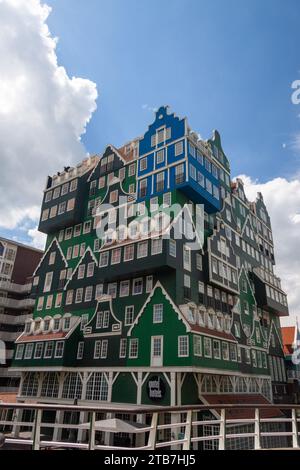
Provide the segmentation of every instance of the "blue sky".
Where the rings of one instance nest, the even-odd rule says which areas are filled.
[[[300,106],[292,103],[292,83],[298,79],[300,98],[299,22],[300,0],[17,0],[1,0],[0,5],[0,100],[0,151],[2,178],[0,182],[0,235],[40,247],[44,246],[45,236],[37,230],[43,191],[47,175],[55,173],[65,166],[78,163],[89,153],[101,153],[109,142],[118,146],[144,133],[153,119],[153,108],[167,103],[179,116],[187,116],[191,127],[205,139],[210,137],[213,129],[218,129],[222,137],[224,149],[231,163],[232,176],[243,175],[247,196],[253,201],[258,191],[262,192],[271,216],[278,272],[288,293],[291,313],[300,313]],[[53,8],[51,16],[45,4]],[[59,37],[57,46],[52,37]],[[79,139],[86,127],[86,133]]]
[[[298,0],[225,0],[47,0],[48,4],[53,7],[48,23],[52,34],[59,37],[57,52],[59,63],[63,64],[69,74],[88,78],[96,82],[99,91],[98,108],[93,116],[83,140],[89,153],[101,152],[107,143],[118,145],[144,132],[152,118],[151,111],[142,108],[144,104],[153,107],[168,103],[177,114],[187,116],[192,127],[205,138],[210,137],[212,129],[217,128],[222,135],[224,149],[230,159],[233,175],[244,173],[263,182],[278,176],[290,177],[299,170],[299,156],[291,144],[299,128],[299,109],[291,103],[291,83],[300,77],[299,49],[300,37],[299,21],[300,5]]]

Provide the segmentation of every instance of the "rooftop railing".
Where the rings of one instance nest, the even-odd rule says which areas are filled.
[[[299,442],[300,405],[260,405],[234,404],[161,407],[139,406],[124,407],[63,405],[49,404],[0,403],[0,431],[4,432],[7,445],[13,444],[22,448],[27,445],[34,450],[47,449],[114,450],[128,450],[128,446],[111,444],[111,439],[105,439],[101,442],[97,442],[96,432],[100,430],[105,434],[124,432],[120,429],[112,430],[104,425],[105,421],[97,421],[98,413],[111,417],[124,415],[134,418],[131,422],[132,433],[143,438],[132,439],[130,450],[143,450],[166,449],[177,450],[214,449],[223,450],[237,448],[232,444],[236,443],[241,448],[258,450],[264,448],[287,448],[300,449]],[[58,417],[64,412],[84,418],[85,423],[78,424],[72,419],[64,425]],[[56,412],[55,422],[49,423],[49,413],[47,422],[43,421],[43,412]],[[66,430],[69,435],[67,439],[57,439],[59,429]],[[229,417],[234,411],[240,418]],[[164,416],[169,415],[169,422],[165,423]],[[25,421],[21,419],[21,413],[24,412]],[[26,429],[25,434],[21,439],[22,430]],[[53,430],[54,434],[50,435],[48,430]],[[243,418],[242,410],[247,416]],[[274,417],[266,417],[273,413]]]

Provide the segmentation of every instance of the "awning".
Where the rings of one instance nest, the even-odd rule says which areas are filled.
[[[255,407],[257,404],[260,408],[263,405],[272,405],[263,395],[259,394],[206,394],[199,397],[205,405],[215,405],[245,404],[250,405],[254,405],[252,409],[247,408],[233,409],[226,409],[226,419],[254,419],[255,411]],[[282,417],[283,413],[277,408],[266,408],[260,410],[260,417],[265,418]],[[220,409],[216,411],[219,415]]]
[[[112,419],[108,419],[95,422],[95,430],[110,432],[115,433],[139,433],[149,431],[150,428],[145,424],[135,422],[131,422],[114,418]],[[80,425],[79,424],[78,428],[83,429],[90,429],[90,423],[84,423]]]

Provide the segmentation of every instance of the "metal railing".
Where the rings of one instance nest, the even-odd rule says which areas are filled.
[[[96,439],[96,434],[100,429],[105,435],[120,431],[101,427],[101,421],[97,422],[97,413],[106,415],[110,417],[124,415],[130,416],[134,415],[136,427],[132,433],[142,436],[142,440],[132,440],[130,450],[150,450],[163,448],[167,449],[188,450],[211,448],[222,450],[232,447],[232,441],[240,443],[244,439],[246,443],[242,448],[258,450],[264,448],[291,448],[300,450],[299,439],[300,405],[258,405],[236,404],[179,406],[165,407],[134,407],[86,406],[46,404],[0,403],[0,431],[4,432],[6,439],[6,444],[13,444],[17,446],[29,446],[34,450],[64,448],[91,450],[128,450],[128,446],[114,445],[108,440],[99,443]],[[76,424],[72,418],[70,423],[60,422],[57,416],[64,412],[79,417],[84,417],[85,424]],[[57,430],[66,430],[74,433],[71,439],[58,439]],[[43,413],[55,412],[55,422],[43,421]],[[229,414],[247,410],[247,417],[241,418],[232,418]],[[20,438],[20,430],[25,427],[27,431],[24,438]],[[266,412],[268,416],[272,412],[278,415],[274,417],[264,417]],[[166,425],[163,419],[166,415],[170,417],[169,421]],[[20,413],[25,414],[25,420],[20,419]],[[49,435],[49,430],[53,430],[53,435]],[[27,418],[30,411],[32,419]],[[48,428],[48,435],[43,435]],[[277,424],[276,431],[273,427]],[[281,438],[281,444],[277,443]]]

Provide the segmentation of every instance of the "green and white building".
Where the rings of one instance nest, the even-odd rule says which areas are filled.
[[[261,194],[252,202],[247,201],[241,179],[232,183],[229,162],[222,148],[220,136],[216,130],[211,139],[203,141],[190,128],[186,118],[180,118],[162,106],[155,114],[154,120],[143,135],[120,148],[108,145],[101,155],[88,158],[75,168],[68,168],[47,180],[42,206],[39,230],[47,234],[46,251],[34,274],[32,295],[36,300],[33,318],[26,321],[25,329],[16,342],[14,366],[23,373],[18,399],[60,403],[73,403],[76,398],[80,404],[175,405],[248,401],[254,403],[284,399],[286,380],[279,316],[288,315],[287,299],[274,272],[275,261],[271,222]]]

